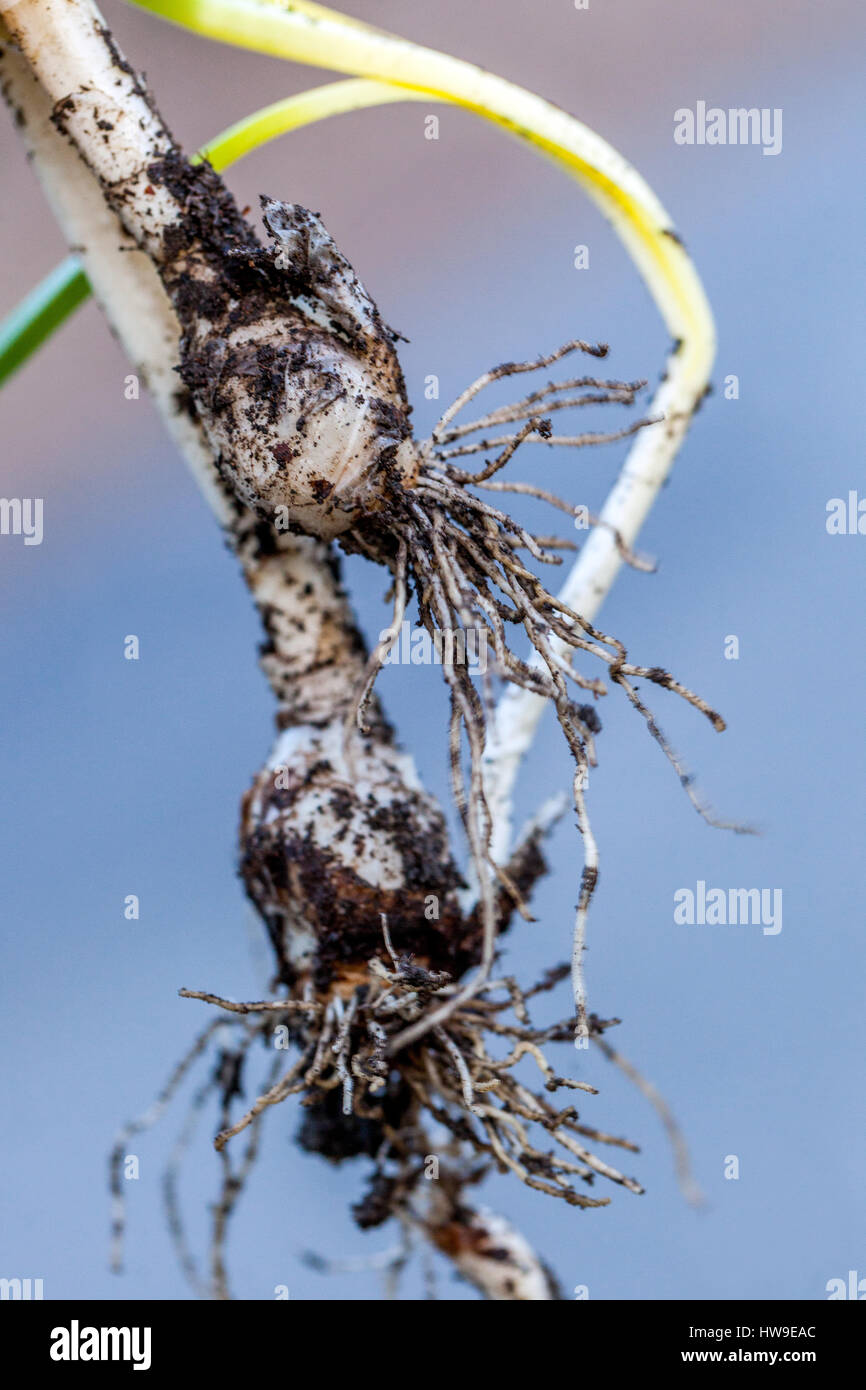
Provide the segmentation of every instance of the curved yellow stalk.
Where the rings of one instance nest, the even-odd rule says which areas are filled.
[[[714,354],[713,322],[701,284],[678,238],[671,218],[637,171],[600,137],[570,115],[528,91],[473,65],[391,35],[306,0],[133,0],[138,5],[208,37],[281,57],[373,79],[403,89],[406,93],[459,104],[498,124],[567,170],[609,218],[641,271],[672,336],[682,344],[676,374],[693,387],[692,406],[705,390]]]
[[[374,106],[414,99],[425,100],[424,93],[409,93],[386,83],[360,78],[326,84],[279,101],[240,120],[205,145],[193,159],[193,163],[205,158],[220,172],[274,138],[326,118]]]

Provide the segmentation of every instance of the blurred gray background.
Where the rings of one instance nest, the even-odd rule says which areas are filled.
[[[673,214],[702,275],[718,319],[717,379],[739,376],[739,400],[714,394],[699,417],[640,543],[661,561],[657,575],[623,573],[601,619],[639,661],[667,666],[727,716],[723,737],[671,696],[650,690],[661,722],[720,812],[761,825],[759,840],[712,831],[698,819],[638,717],[614,693],[606,702],[590,804],[603,862],[586,955],[591,1007],[624,1020],[611,1038],[661,1088],[685,1129],[708,1204],[698,1212],[683,1203],[660,1122],[642,1098],[598,1055],[574,1063],[601,1091],[581,1107],[584,1119],[642,1144],[627,1166],[648,1188],[643,1198],[613,1188],[608,1209],[576,1212],[499,1177],[486,1184],[486,1201],[510,1214],[549,1259],[567,1290],[585,1283],[592,1298],[824,1298],[828,1279],[866,1273],[863,1204],[863,896],[864,672],[861,615],[866,537],[827,535],[825,503],[865,484],[862,460],[862,228],[851,205],[862,130],[862,23],[856,3],[594,1],[582,12],[568,0],[435,0],[424,5],[353,0],[356,15],[493,69],[571,110],[633,160]],[[3,495],[45,498],[44,544],[0,537],[3,619],[0,878],[4,918],[2,1276],[44,1278],[45,1297],[189,1298],[160,1215],[159,1176],[184,1106],[131,1146],[142,1166],[130,1196],[127,1274],[107,1272],[106,1156],[117,1125],[147,1104],[205,1016],[204,1006],[176,998],[180,985],[260,997],[263,955],[233,867],[238,799],[270,747],[272,703],[256,664],[257,622],[230,555],[148,402],[124,400],[125,363],[91,303],[0,394]],[[667,336],[622,248],[574,184],[469,114],[439,106],[440,140],[424,139],[425,105],[408,104],[342,118],[284,138],[228,173],[243,205],[264,192],[317,209],[392,323],[412,340],[401,352],[421,434],[466,382],[497,361],[534,355],[576,335],[610,341],[612,374],[658,377]],[[294,1147],[297,1111],[287,1104],[269,1114],[260,1165],[236,1215],[229,1248],[234,1294],[267,1299],[281,1283],[298,1299],[379,1299],[377,1275],[312,1273],[300,1254],[357,1255],[387,1247],[390,1232],[359,1233],[349,1215],[367,1165],[334,1168]],[[109,0],[104,9],[131,61],[148,73],[164,115],[188,150],[254,108],[327,79],[324,74],[207,42]],[[0,312],[5,312],[65,251],[8,121],[4,118]],[[525,980],[567,956],[581,854],[570,816],[551,846],[555,871],[537,892],[537,923],[514,928],[506,963]],[[381,690],[430,787],[447,799],[444,705],[438,671],[392,668]],[[784,149],[772,159],[755,147],[679,147],[673,141],[673,111],[696,104],[783,108]],[[702,879],[712,886],[782,888],[784,928],[676,926],[672,894]],[[567,458],[526,452],[522,472],[597,508],[626,450],[617,445]],[[201,1244],[218,1175],[209,1114],[181,1184],[193,1238]],[[563,744],[548,719],[521,784],[522,813],[570,777]],[[385,575],[356,560],[346,572],[368,634],[385,624]],[[442,1297],[475,1297],[440,1269]],[[123,897],[140,895],[141,920],[124,921]],[[123,637],[139,635],[141,660],[123,660]],[[421,1272],[413,1265],[401,1293],[421,1297]],[[574,245],[590,246],[590,269],[573,269]],[[441,401],[423,399],[427,375],[439,375]],[[724,659],[726,635],[739,636],[740,660]],[[726,1156],[739,1158],[739,1180],[724,1180]]]

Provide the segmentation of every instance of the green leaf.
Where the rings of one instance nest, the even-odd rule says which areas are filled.
[[[90,283],[77,257],[69,256],[36,286],[0,325],[0,386],[4,383],[51,335],[91,293]]]

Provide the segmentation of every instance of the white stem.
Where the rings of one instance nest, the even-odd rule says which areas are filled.
[[[43,190],[71,249],[80,257],[97,299],[134,370],[139,375],[219,522],[227,526],[231,514],[226,495],[219,481],[203,431],[179,402],[179,380],[174,368],[178,360],[179,329],[175,315],[149,257],[137,249],[105,201],[99,184],[71,144],[58,132],[51,120],[53,103],[20,52],[7,44],[0,52],[0,81],[9,106],[18,114],[20,131]]]
[[[180,217],[180,209],[166,189],[149,185],[147,165],[171,149],[172,142],[134,72],[123,61],[111,42],[109,31],[97,7],[88,0],[3,0],[0,13],[52,102],[54,122],[68,135],[99,180],[116,188],[123,182],[123,201],[131,216],[150,232],[143,249],[156,252],[165,227]]]
[[[20,3],[0,6],[9,27],[23,19],[43,24],[40,33],[27,29],[28,42],[41,52],[43,67],[55,87],[47,93],[22,53],[7,41],[0,46],[0,83],[48,202],[71,249],[79,256],[107,321],[150,396],[219,524],[237,545],[240,515],[215,469],[213,452],[202,427],[184,406],[177,371],[180,331],[176,315],[149,255],[139,249],[107,203],[93,167],[57,129],[51,118],[58,93],[86,59],[105,50],[105,40],[94,27],[99,17],[91,10],[88,25],[81,21],[79,4],[34,6]],[[323,723],[328,710],[336,718],[353,696],[359,668],[351,615],[327,562],[326,549],[310,538],[282,536],[280,552],[263,557],[244,544],[239,555],[253,597],[279,627],[272,650],[262,662],[281,705],[290,712],[296,706],[304,719]],[[147,158],[162,126],[149,105],[143,125],[125,123],[125,140],[96,141],[102,177],[113,184],[131,164],[129,139],[138,143],[138,162]],[[114,70],[138,111],[134,80],[120,67]],[[53,19],[60,18],[65,48],[53,35]],[[116,171],[109,156],[116,149],[119,161]],[[301,691],[298,676],[311,672]],[[175,207],[162,208],[173,219]]]

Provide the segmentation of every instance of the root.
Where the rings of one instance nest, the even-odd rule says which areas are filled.
[[[381,1121],[385,1140],[377,1172],[380,1178],[400,1184],[404,1201],[420,1175],[420,1164],[430,1153],[430,1142],[421,1128],[424,1118],[436,1120],[451,1136],[465,1158],[479,1159],[517,1177],[527,1186],[584,1209],[608,1204],[609,1198],[589,1196],[575,1184],[590,1186],[600,1177],[640,1194],[640,1184],[589,1149],[582,1139],[635,1152],[632,1143],[583,1124],[572,1104],[558,1109],[548,1097],[561,1089],[597,1094],[591,1085],[559,1075],[543,1051],[545,1044],[568,1041],[571,1024],[567,1019],[541,1029],[532,1026],[528,1001],[561,978],[561,972],[552,972],[532,990],[523,992],[512,978],[491,982],[468,1001],[444,972],[434,973],[393,952],[391,969],[374,957],[369,963],[370,983],[356,991],[348,1005],[336,997],[306,1030],[303,1054],[283,1079],[262,1093],[241,1119],[222,1128],[214,1143],[222,1154],[229,1140],[258,1121],[265,1108],[304,1090],[306,1105],[320,1103],[332,1090],[342,1094],[342,1113]],[[448,1024],[427,1030],[419,1046],[400,1049],[399,1062],[389,1062],[390,1041],[402,1026],[426,1015],[430,999],[451,994]],[[381,1100],[389,1077],[397,1077],[412,1105],[413,1122],[395,1130],[388,1122]],[[516,1068],[527,1059],[534,1063],[543,1084],[535,1090],[517,1075]],[[599,1034],[606,1025],[588,1019],[587,1030]],[[397,1174],[388,1173],[389,1159],[397,1164]]]
[[[441,663],[451,697],[450,750],[452,792],[467,836],[484,929],[482,957],[477,974],[456,994],[407,1028],[392,1044],[392,1051],[415,1043],[430,1029],[441,1028],[487,984],[495,955],[496,929],[491,882],[503,874],[490,855],[491,823],[484,790],[484,754],[489,711],[489,689],[476,683],[464,653],[492,650],[495,673],[504,680],[551,702],[575,766],[574,807],[584,846],[584,865],[575,920],[572,975],[578,1045],[588,1036],[588,1011],[582,964],[588,912],[598,876],[598,850],[591,829],[584,793],[589,767],[597,765],[593,737],[601,728],[594,701],[608,692],[604,681],[578,670],[574,659],[586,656],[603,663],[610,683],[620,686],[666,755],[697,812],[710,824],[750,834],[748,827],[720,820],[695,796],[691,779],[632,682],[642,678],[673,692],[704,715],[718,732],[725,728],[724,720],[707,702],[661,668],[630,664],[625,647],[553,595],[529,565],[560,567],[562,543],[550,544],[477,494],[477,489],[527,495],[575,517],[576,511],[568,502],[531,483],[494,480],[525,442],[541,441],[579,446],[621,438],[655,421],[644,419],[614,433],[554,436],[544,412],[597,403],[632,404],[642,384],[583,377],[546,385],[465,425],[454,420],[485,387],[502,379],[546,367],[577,350],[602,358],[608,348],[574,340],[553,353],[530,362],[504,364],[481,376],[447,409],[421,451],[422,465],[413,488],[395,488],[385,541],[381,522],[354,532],[352,544],[372,558],[389,564],[394,575],[392,628],[370,657],[350,718],[364,730],[364,710],[414,591],[420,623],[440,646],[447,637],[456,656]],[[502,450],[475,473],[454,465],[453,458],[494,449]],[[530,662],[516,655],[509,628],[522,628],[534,656]],[[639,570],[653,569],[652,563],[634,553],[614,534],[621,556]],[[516,424],[512,433],[488,438],[485,432]],[[576,692],[591,694],[594,703],[581,702]],[[568,394],[579,388],[591,388],[584,396]],[[486,436],[475,443],[469,437],[478,431]]]
[[[655,1110],[665,1129],[673,1151],[677,1181],[684,1199],[693,1207],[704,1207],[706,1199],[693,1173],[688,1147],[684,1136],[668,1104],[657,1088],[642,1075],[635,1066],[616,1049],[612,1047],[599,1032],[593,1039],[605,1057],[620,1069],[645,1097]]]
[[[178,1190],[179,1178],[192,1138],[205,1106],[215,1092],[217,1077],[215,1073],[200,1087],[191,1100],[180,1132],[177,1138],[162,1176],[163,1208],[167,1226],[180,1270],[197,1296],[203,1298],[208,1296],[210,1290],[200,1274],[198,1264],[188,1243]]]
[[[268,1036],[258,1027],[236,1017],[230,1024],[218,1018],[199,1034],[174,1069],[149,1109],[118,1132],[110,1157],[110,1188],[112,1200],[111,1269],[118,1273],[122,1271],[126,1220],[122,1168],[129,1139],[156,1126],[198,1059],[206,1055],[215,1038],[222,1042],[209,1075],[188,1103],[183,1123],[162,1176],[162,1196],[166,1221],[181,1271],[198,1297],[229,1298],[224,1252],[229,1221],[256,1161],[259,1138],[259,1110],[231,1132],[253,1125],[249,1140],[237,1168],[222,1151],[224,1144],[216,1143],[223,1162],[222,1183],[213,1211],[210,1253],[211,1279],[209,1285],[200,1275],[198,1264],[188,1245],[178,1197],[179,1176],[195,1130],[207,1103],[218,1095],[221,1115],[226,1127],[234,1098],[240,1094],[240,1078],[247,1054],[257,1039]],[[258,1012],[254,1006],[235,1006],[212,995],[191,995],[223,1006],[235,1015]],[[283,1001],[282,1012],[285,1017],[290,1010],[290,1003]],[[272,1081],[279,1064],[276,1060],[271,1065]]]
[[[331,1261],[309,1254],[305,1262],[321,1271],[382,1270],[391,1298],[413,1247],[412,1233],[422,1234],[489,1298],[557,1298],[555,1281],[520,1235],[499,1217],[467,1204],[465,1191],[493,1169],[513,1175],[527,1187],[582,1210],[606,1206],[611,1199],[593,1191],[599,1180],[640,1195],[643,1186],[598,1151],[640,1152],[632,1141],[586,1123],[573,1103],[555,1104],[559,1091],[597,1095],[594,1085],[559,1074],[548,1055],[551,1044],[567,1045],[573,1033],[570,1017],[539,1026],[531,1018],[531,1002],[554,988],[570,972],[567,964],[550,970],[530,988],[522,989],[513,977],[498,978],[451,1010],[447,1026],[433,1026],[418,1043],[393,1055],[392,1042],[400,1029],[427,1015],[432,999],[461,1000],[457,986],[444,972],[432,972],[394,950],[385,919],[382,931],[391,966],[374,956],[368,963],[368,980],[347,1002],[336,998],[315,1013],[306,1012],[295,1040],[300,1054],[281,1078],[279,1060],[271,1058],[260,1094],[237,1120],[232,1114],[247,1059],[256,1041],[271,1047],[273,1016],[289,1017],[288,1001],[234,1002],[204,991],[183,991],[230,1014],[201,1033],[145,1117],[152,1124],[216,1033],[221,1045],[208,1079],[194,1094],[163,1179],[166,1215],[181,1268],[199,1297],[230,1299],[225,1256],[229,1222],[256,1163],[266,1110],[301,1092],[304,1106],[322,1107],[335,1092],[346,1123],[373,1123],[379,1135],[368,1193],[352,1210],[362,1229],[396,1218],[402,1229],[401,1245],[369,1260]],[[215,1094],[219,1101],[219,1131],[214,1140],[222,1165],[222,1182],[213,1210],[209,1254],[210,1278],[203,1279],[187,1244],[177,1201],[178,1176],[196,1121]],[[682,1135],[661,1095],[606,1041],[605,1032],[619,1021],[586,1016],[588,1037],[642,1090],[660,1114],[674,1146],[681,1185],[691,1201],[696,1192]],[[443,1143],[432,1140],[426,1127],[432,1120],[450,1137]],[[235,1163],[230,1142],[246,1130],[247,1139]],[[125,1128],[120,1139],[144,1127],[144,1118]],[[508,1261],[497,1253],[503,1241],[510,1251]],[[534,1084],[526,1070],[530,1063],[538,1076]],[[397,1120],[392,1104],[401,1095]],[[249,1016],[267,1014],[255,1024]]]
[[[231,1155],[225,1150],[225,1144],[216,1143],[222,1166],[222,1182],[218,1199],[213,1209],[210,1255],[212,1297],[219,1300],[230,1299],[225,1257],[225,1249],[229,1221],[243,1192],[258,1155],[260,1135],[260,1112],[249,1121],[250,1131],[245,1148],[236,1167],[232,1163]],[[231,1102],[235,1089],[233,1084],[223,1086],[221,1112],[224,1127],[219,1137],[232,1129],[228,1126]],[[239,1071],[246,1052],[254,1039],[255,1034],[248,1034],[237,1051],[225,1060]],[[273,1082],[280,1064],[277,1058],[270,1064],[268,1080]]]
[[[110,1268],[118,1274],[123,1269],[123,1248],[126,1226],[126,1207],[123,1182],[123,1166],[129,1139],[150,1129],[159,1121],[194,1064],[206,1051],[211,1040],[222,1023],[217,1018],[197,1035],[189,1049],[175,1066],[152,1104],[139,1116],[125,1125],[118,1133],[111,1151],[109,1161],[109,1183],[112,1211]]]

